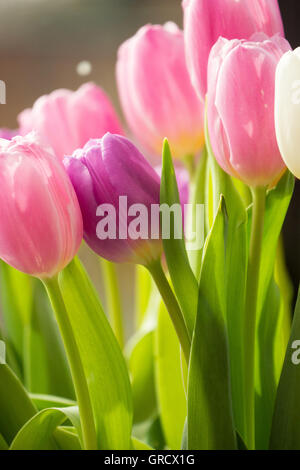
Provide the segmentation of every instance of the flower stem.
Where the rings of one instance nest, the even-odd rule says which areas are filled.
[[[77,344],[60,289],[57,277],[43,281],[53,308],[62,337],[70,367],[72,377],[78,404],[82,431],[83,443],[85,450],[93,450],[97,449],[97,439],[93,414],[87,383]]]
[[[160,260],[148,266],[147,267],[155,282],[163,300],[167,309],[174,326],[176,332],[182,348],[187,364],[189,363],[190,350],[191,346],[191,339],[186,326],[184,318],[175,296],[166,277],[161,265]]]
[[[262,187],[252,188],[253,203],[252,222],[248,265],[246,294],[244,332],[244,348],[245,370],[246,425],[246,442],[249,449],[255,449],[255,342],[256,320],[257,302],[258,294],[261,253],[263,236],[266,195],[266,188]]]
[[[105,290],[107,302],[108,312],[112,322],[112,326],[113,330],[122,350],[124,347],[124,333],[122,313],[121,300],[119,290],[117,274],[116,270],[116,266],[112,263],[104,259],[101,259],[102,268],[104,274]]]

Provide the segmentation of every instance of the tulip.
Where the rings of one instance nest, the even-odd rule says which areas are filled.
[[[0,138],[3,139],[10,140],[18,134],[18,132],[17,130],[13,130],[5,128],[0,128]]]
[[[207,68],[210,51],[213,46],[220,36],[229,39],[249,39],[255,32],[263,32],[269,36],[272,36],[278,33],[284,37],[283,25],[277,0],[183,0],[184,18],[184,25],[185,45],[187,64],[191,77],[192,82],[200,98],[204,101],[207,89]]]
[[[14,137],[11,141],[0,139],[0,182],[1,186],[0,199],[0,257],[7,263],[21,271],[43,279],[53,277],[69,263],[76,253],[82,240],[82,219],[76,195],[61,162],[47,149],[41,146],[36,135],[32,133],[24,137]]]
[[[201,149],[204,143],[203,126],[203,108],[191,84],[185,61],[183,33],[174,23],[168,23],[164,26],[156,25],[147,25],[143,27],[131,38],[120,46],[116,70],[119,93],[124,113],[131,131],[142,144],[147,151],[160,155],[164,137],[168,137],[172,149],[172,153],[175,158],[182,158],[188,155],[193,155]]]
[[[282,156],[289,170],[298,178],[300,178],[300,137],[299,133],[300,111],[300,47],[293,51],[288,51],[281,59],[276,70],[275,91],[275,120],[277,140]]]
[[[83,217],[84,237],[88,245],[99,255],[110,261],[135,263],[144,265],[150,272],[161,294],[171,318],[181,344],[187,363],[189,358],[191,340],[185,321],[177,301],[162,269],[160,260],[162,251],[158,219],[157,237],[153,236],[152,206],[159,207],[160,197],[160,179],[157,173],[139,151],[129,140],[122,136],[106,133],[102,139],[90,140],[83,149],[76,150],[73,155],[64,159],[64,163],[77,194]],[[99,230],[99,223],[102,228],[107,227],[105,232]],[[135,237],[139,230],[142,236]],[[132,223],[137,230],[131,228]],[[139,224],[141,230],[136,228]]]
[[[26,109],[19,115],[20,133],[23,135],[33,130],[37,131],[44,144],[52,147],[58,157],[62,159],[65,155],[70,154],[77,148],[84,146],[87,141],[92,138],[100,138],[108,131],[120,134],[124,133],[123,132],[118,118],[109,99],[102,89],[92,83],[86,83],[80,87],[77,91],[73,91],[62,89],[57,90],[48,95],[40,97],[34,104],[32,109]]]
[[[64,159],[64,163],[77,195],[83,216],[84,238],[87,243],[96,253],[110,261],[119,262],[131,262],[145,264],[160,257],[161,249],[161,244],[159,240],[142,239],[133,239],[128,235],[129,224],[133,217],[127,217],[127,209],[134,204],[143,204],[150,215],[152,204],[159,204],[160,190],[160,180],[156,172],[133,144],[124,137],[107,133],[102,139],[90,140],[83,149],[76,150],[73,155]],[[101,219],[97,207],[109,203],[108,214],[110,218],[107,229],[112,232],[103,240],[97,231],[98,224]],[[123,207],[124,210],[120,213],[121,208],[120,197],[126,197],[127,201]],[[101,215],[106,215],[105,207]],[[146,223],[150,222],[147,217]]]
[[[252,187],[267,186],[274,182],[284,170],[285,166],[280,154],[276,139],[274,119],[274,103],[275,71],[280,58],[290,47],[287,41],[277,35],[270,39],[260,35],[259,42],[240,40],[229,41],[221,37],[212,50],[209,61],[208,74],[207,113],[209,135],[213,151],[218,162],[225,171]]]

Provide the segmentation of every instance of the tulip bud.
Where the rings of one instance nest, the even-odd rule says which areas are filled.
[[[18,132],[17,130],[13,130],[5,128],[0,128],[0,138],[3,139],[10,140],[18,134]]]
[[[84,148],[74,152],[73,156],[64,158],[64,163],[77,195],[83,216],[84,238],[88,245],[99,255],[111,261],[118,262],[130,262],[142,264],[147,264],[159,258],[161,253],[161,243],[159,239],[151,240],[150,229],[151,204],[159,204],[160,192],[160,180],[156,172],[133,144],[124,137],[107,133],[102,139],[92,140],[87,143]],[[141,237],[132,237],[133,223],[136,230],[141,232]],[[140,223],[135,223],[138,212],[140,216]]]
[[[187,155],[194,154],[202,148],[204,142],[203,123],[204,110],[191,84],[185,61],[183,33],[174,23],[168,23],[164,26],[156,25],[148,25],[143,27],[130,39],[125,42],[119,49],[116,71],[119,93],[124,113],[131,131],[144,146],[149,151],[157,155],[161,154],[163,139],[167,136],[172,150],[172,155],[176,158],[182,158]]]
[[[278,36],[269,39],[259,34],[260,42],[237,40],[230,41],[220,38],[212,50],[209,58],[208,73],[207,114],[209,136],[215,156],[219,164],[226,172],[253,187],[269,185],[275,181],[284,170],[285,166],[280,154],[276,139],[274,119],[274,102],[275,72],[280,57],[290,48],[289,44],[285,39]]]
[[[300,136],[299,132],[300,112],[300,47],[293,51],[288,51],[281,59],[277,67],[276,74],[275,99],[275,120],[277,140],[282,156],[287,166],[296,177],[300,179]]]
[[[278,33],[284,37],[283,25],[277,0],[183,0],[184,18],[184,31],[187,65],[190,72],[192,82],[200,98],[204,101],[207,89],[207,68],[210,51],[213,46],[220,36],[229,39],[249,39],[255,32],[263,32],[269,36],[272,36]]]
[[[61,162],[47,149],[40,145],[35,133],[22,137],[14,137],[11,141],[0,139],[0,257],[7,263],[19,270],[31,275],[41,278],[51,278],[64,268],[76,254],[82,239],[82,219],[77,199],[74,190]]]
[[[36,131],[45,145],[52,147],[58,157],[62,159],[65,155],[70,154],[77,148],[84,146],[87,141],[92,138],[100,138],[108,131],[122,134],[123,132],[118,118],[109,99],[102,89],[92,83],[86,83],[75,92],[70,90],[62,89],[57,90],[48,95],[42,96],[36,101],[31,109],[26,109],[19,116],[20,132],[23,136],[32,130]]]

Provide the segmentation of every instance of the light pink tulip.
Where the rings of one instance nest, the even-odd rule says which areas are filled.
[[[192,82],[200,98],[204,101],[207,88],[207,67],[209,55],[211,49],[220,36],[229,39],[249,39],[255,32],[263,32],[269,36],[272,36],[278,33],[284,37],[283,25],[277,0],[183,0],[184,18],[184,30],[187,65],[190,72]]]
[[[260,42],[240,40],[229,41],[221,37],[211,51],[208,67],[208,83],[207,106],[208,127],[211,144],[216,158],[221,167],[228,173],[240,179],[251,186],[265,186],[270,184],[279,177],[285,166],[280,154],[276,139],[274,117],[274,99],[275,77],[276,68],[281,56],[290,49],[290,45],[285,39],[278,36],[269,39],[264,35],[258,35],[255,39]]]
[[[203,108],[191,84],[185,62],[183,32],[173,23],[168,23],[164,26],[156,25],[147,25],[143,27],[131,38],[122,45],[119,50],[116,70],[119,93],[124,113],[131,131],[147,150],[157,155],[161,155],[163,139],[168,136],[174,158],[182,158],[188,154],[194,154],[202,148],[204,140],[203,131]]]
[[[100,138],[108,131],[119,134],[123,134],[120,122],[110,101],[102,89],[92,83],[86,83],[75,92],[70,90],[62,89],[56,90],[50,94],[42,96],[36,101],[31,109],[24,110],[19,116],[20,131],[23,136],[32,130],[35,130],[41,138],[43,143],[52,147],[58,157],[62,159],[65,155],[70,154],[77,148],[83,147],[90,138]]]
[[[75,255],[80,245],[82,238],[82,218],[77,198],[75,192],[62,164],[52,153],[40,145],[36,135],[32,133],[24,137],[14,137],[11,141],[0,139],[0,257],[7,263],[24,272],[40,278],[45,278],[54,276],[68,264]]]

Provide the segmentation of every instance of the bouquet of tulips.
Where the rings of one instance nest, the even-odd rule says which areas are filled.
[[[300,177],[299,135],[300,103],[300,50],[292,51],[284,32],[277,0],[183,0],[184,32],[172,23],[144,26],[119,48],[116,71],[119,96],[128,127],[123,127],[107,95],[93,83],[84,84],[76,91],[61,89],[41,98],[20,114],[18,131],[0,130],[0,249],[1,265],[0,380],[0,449],[143,450],[300,449],[300,300],[292,313],[291,290],[282,249],[281,230],[292,196],[296,177]],[[135,289],[134,331],[125,339],[124,330],[125,317],[118,263],[135,264],[124,269]],[[87,245],[99,271],[91,282],[86,264]],[[100,281],[105,287],[105,310],[95,288]]]

